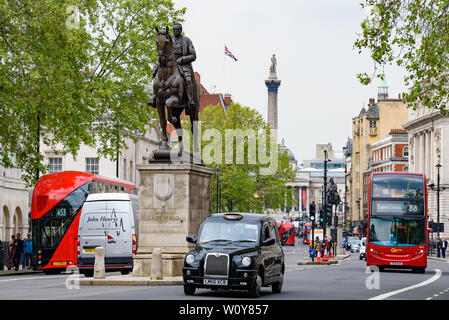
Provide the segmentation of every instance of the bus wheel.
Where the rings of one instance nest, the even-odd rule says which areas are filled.
[[[413,268],[412,270],[414,273],[418,273],[423,274],[425,273],[425,267],[415,267],[417,268]]]
[[[83,273],[85,277],[93,277],[94,271],[95,270],[83,270],[82,273]]]
[[[49,275],[60,274],[61,272],[61,270],[59,269],[44,269],[44,274]]]

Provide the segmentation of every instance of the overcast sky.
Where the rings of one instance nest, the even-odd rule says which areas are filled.
[[[200,74],[203,86],[210,92],[231,93],[233,101],[257,109],[267,121],[267,91],[264,81],[268,79],[272,53],[277,56],[277,78],[282,81],[278,93],[279,123],[279,140],[284,137],[287,146],[292,150],[299,164],[304,160],[315,158],[315,144],[332,143],[334,151],[340,152],[351,133],[351,121],[369,101],[377,96],[378,78],[369,86],[360,85],[356,73],[366,72],[370,75],[374,70],[374,64],[367,53],[360,54],[352,46],[361,30],[360,23],[366,12],[360,5],[360,0],[283,0],[279,1],[257,0],[173,0],[177,8],[186,7],[187,11],[184,17],[183,31],[193,42],[198,58],[193,64],[194,70]],[[386,65],[385,71],[390,97],[395,98],[407,89],[403,83],[404,72],[395,66]],[[237,63],[224,55],[224,44],[238,59]]]

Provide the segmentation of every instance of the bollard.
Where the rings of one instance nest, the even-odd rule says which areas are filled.
[[[154,248],[152,253],[151,266],[151,277],[153,280],[162,279],[162,252],[160,248]]]
[[[95,250],[95,254],[94,273],[94,278],[97,279],[104,279],[105,277],[105,260],[104,262],[105,256],[105,251],[104,247],[96,247]]]

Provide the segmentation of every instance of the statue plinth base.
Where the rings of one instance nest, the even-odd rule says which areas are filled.
[[[146,165],[138,166],[140,176],[139,201],[138,251],[134,258],[133,276],[151,276],[151,255],[154,248],[162,248],[163,276],[169,277],[182,275],[182,265],[185,254],[194,246],[186,242],[186,236],[192,234],[196,236],[201,223],[210,213],[210,199],[212,170],[204,166],[188,162],[181,163],[163,162],[158,158]],[[189,160],[191,155],[184,152]]]

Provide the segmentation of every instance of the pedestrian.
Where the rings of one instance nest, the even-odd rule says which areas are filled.
[[[31,266],[32,246],[32,241],[30,232],[29,234],[28,232],[27,237],[24,241],[23,248],[22,263],[22,267],[23,271],[27,266],[30,270]]]
[[[332,237],[329,237],[328,242],[329,244],[328,249],[329,247],[328,252],[328,254],[330,255],[332,251],[333,253],[333,241]]]
[[[321,249],[322,245],[319,239],[319,237],[316,237],[315,244],[316,253],[315,254],[317,255],[319,250],[320,254],[321,252],[321,257],[322,255]]]
[[[442,257],[445,258],[446,256],[446,251],[448,244],[447,238],[446,238],[442,241],[441,245]]]
[[[14,261],[15,271],[18,271],[21,260],[23,249],[23,241],[21,238],[21,237],[20,233],[17,233],[15,241],[16,245],[15,244],[16,248],[14,257]]]
[[[9,243],[9,251],[7,261],[7,266],[8,270],[11,270],[12,267],[14,267],[14,259],[16,250],[15,235],[13,234]]]

